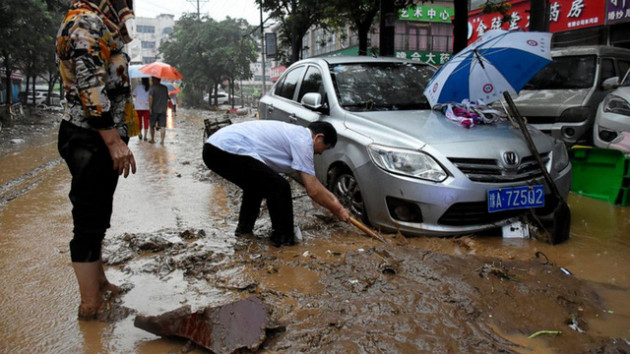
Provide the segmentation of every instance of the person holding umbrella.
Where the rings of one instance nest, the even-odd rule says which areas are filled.
[[[144,134],[140,133],[139,138],[141,141],[144,137],[145,142],[147,139],[149,127],[149,115],[150,111],[149,100],[149,95],[150,85],[149,78],[143,77],[141,80],[141,85],[136,86],[133,92],[134,100],[134,107],[138,115],[139,121],[139,127],[141,132],[144,128]]]
[[[136,173],[136,166],[133,154],[128,147],[128,115],[133,114],[133,110],[128,71],[128,57],[123,51],[124,45],[131,41],[125,25],[126,21],[133,18],[131,0],[74,0],[57,33],[56,50],[58,64],[69,107],[60,126],[58,138],[58,150],[67,165],[72,176],[69,197],[72,203],[73,230],[74,236],[70,242],[70,256],[79,287],[81,300],[78,312],[79,319],[96,319],[107,292],[120,293],[119,288],[109,282],[105,275],[101,254],[102,241],[110,224],[114,193],[121,173],[126,178],[130,172]]]
[[[162,128],[160,132],[161,138],[161,144],[164,144],[166,123],[166,114],[169,100],[168,89],[165,85],[161,84],[161,79],[154,76],[152,79],[152,85],[149,90],[150,124],[150,130],[151,138],[150,143],[154,143],[155,129],[159,130]]]

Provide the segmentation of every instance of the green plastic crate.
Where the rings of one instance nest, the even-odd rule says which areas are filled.
[[[594,198],[605,200],[612,203],[624,206],[630,205],[630,188],[629,161],[622,152],[617,150],[585,147],[574,147],[569,150],[572,165],[573,177],[571,186],[571,190],[582,195]]]

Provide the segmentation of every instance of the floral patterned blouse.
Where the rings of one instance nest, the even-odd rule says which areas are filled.
[[[133,112],[126,109],[126,105],[131,104],[130,83],[128,72],[129,57],[123,51],[124,42],[120,34],[112,32],[105,23],[99,13],[79,3],[69,10],[58,32],[56,47],[59,68],[68,102],[66,119],[78,126],[94,130],[116,128],[121,136],[127,136],[126,112]]]

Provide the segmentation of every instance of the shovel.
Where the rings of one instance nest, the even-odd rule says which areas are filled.
[[[353,217],[350,217],[348,221],[362,231],[369,236],[378,240],[386,244],[385,240],[369,228],[364,224]]]
[[[553,212],[553,224],[550,233],[549,243],[553,245],[561,243],[567,240],[570,236],[571,213],[569,207],[564,199],[559,192],[558,188],[546,169],[540,155],[537,150],[524,121],[517,109],[509,93],[506,90],[503,95],[508,104],[511,114],[514,118],[523,134],[531,153],[535,158],[543,174],[545,181],[554,195],[559,200]]]

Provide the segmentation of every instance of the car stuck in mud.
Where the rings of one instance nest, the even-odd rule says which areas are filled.
[[[262,119],[276,119],[306,126],[315,119],[333,123],[340,137],[336,147],[316,158],[316,176],[355,214],[378,229],[412,235],[457,235],[476,232],[510,224],[533,213],[540,219],[549,219],[558,201],[544,184],[543,175],[518,128],[507,119],[496,119],[490,124],[483,124],[467,129],[447,119],[442,111],[431,108],[422,93],[435,71],[434,67],[423,63],[392,58],[342,57],[304,59],[292,65],[260,101],[259,114]],[[565,144],[530,127],[532,138],[547,170],[565,200],[569,191],[571,179],[571,168]]]

